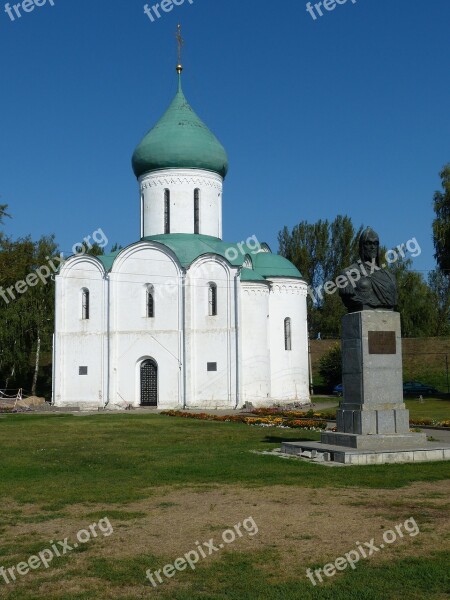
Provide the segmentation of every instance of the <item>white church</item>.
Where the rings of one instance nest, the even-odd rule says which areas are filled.
[[[88,409],[150,406],[165,409],[239,409],[246,401],[258,406],[309,401],[308,341],[307,336],[307,285],[294,265],[253,236],[244,243],[228,243],[222,240],[223,183],[229,169],[226,150],[188,104],[181,87],[182,66],[178,65],[178,91],[166,112],[135,149],[132,162],[140,191],[140,240],[112,254],[96,257],[76,255],[66,261],[56,278],[56,309],[54,342],[53,405]]]

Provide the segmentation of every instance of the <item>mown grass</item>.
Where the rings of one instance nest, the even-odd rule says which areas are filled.
[[[417,418],[426,418],[439,421],[446,420],[450,420],[450,399],[442,399],[425,397],[422,403],[417,399],[406,398],[405,401],[406,407],[410,412],[410,417]],[[321,411],[320,404],[327,402],[332,402],[333,398],[314,398],[314,404],[317,404],[315,410]],[[338,407],[336,403],[336,407],[322,409],[327,413],[336,414]]]
[[[147,516],[127,505],[131,502],[155,496],[155,506],[167,512],[167,520],[174,505],[156,493],[162,487],[182,488],[194,485],[208,489],[219,484],[264,488],[277,485],[292,486],[292,494],[298,488],[401,488],[413,482],[443,480],[450,476],[450,463],[426,463],[419,465],[387,465],[366,467],[336,468],[256,454],[252,450],[269,450],[280,446],[281,440],[318,439],[319,433],[254,427],[233,423],[206,422],[154,415],[130,414],[86,416],[60,415],[10,415],[0,418],[0,449],[2,457],[0,471],[0,529],[62,519],[51,533],[54,540],[67,536],[64,521],[73,505],[86,505],[83,519],[94,523],[106,515],[100,505],[110,505],[107,514],[114,522],[117,539],[123,529]],[[332,538],[328,547],[321,548],[324,562],[287,567],[275,547],[267,546],[246,553],[229,548],[211,561],[202,561],[195,570],[177,573],[174,579],[154,589],[145,578],[145,569],[158,570],[176,558],[158,553],[157,539],[149,539],[150,552],[119,558],[107,553],[94,555],[95,544],[80,547],[71,554],[54,560],[50,569],[29,574],[15,586],[6,586],[0,580],[0,597],[11,600],[85,600],[113,598],[128,599],[154,597],[163,600],[370,600],[401,598],[443,600],[448,586],[448,559],[445,552],[430,553],[420,558],[395,556],[395,560],[361,561],[355,571],[348,570],[314,587],[305,576],[306,567],[317,568],[335,559]],[[0,544],[0,565],[10,566],[49,546],[44,534],[22,529],[20,534]],[[75,559],[80,552],[87,556],[81,566]],[[7,510],[10,503],[16,503],[25,510]],[[418,506],[423,521],[424,506]]]
[[[43,509],[57,511],[72,503],[88,502],[95,503],[103,498],[111,503],[124,503],[150,496],[155,486],[179,486],[195,484],[237,484],[251,486],[271,486],[279,484],[309,487],[344,487],[348,486],[389,488],[404,486],[414,481],[436,481],[450,476],[450,463],[425,463],[418,469],[416,465],[386,465],[345,469],[328,468],[304,462],[282,460],[271,456],[255,454],[250,450],[269,450],[280,446],[282,440],[319,439],[319,434],[315,432],[250,427],[242,424],[205,422],[157,415],[117,415],[82,416],[11,415],[0,420],[0,449],[2,460],[0,483],[0,497],[12,499],[20,503],[39,503]]]
[[[450,399],[425,398],[423,402],[421,402],[417,399],[406,399],[405,403],[410,412],[410,416],[414,418],[427,418],[440,421],[445,420],[450,420]]]
[[[58,593],[49,591],[46,584],[55,584],[57,576],[48,572],[43,578],[31,580],[29,587],[10,592],[5,598],[13,600],[91,600],[99,598],[119,597],[123,600],[154,597],[160,600],[381,600],[398,600],[403,597],[412,600],[445,600],[449,584],[448,555],[444,552],[432,552],[430,556],[401,559],[371,563],[370,559],[358,563],[355,570],[349,569],[335,575],[314,586],[306,576],[306,569],[322,567],[327,563],[327,557],[319,564],[302,564],[295,570],[286,571],[276,551],[264,550],[249,554],[240,552],[225,552],[218,560],[199,563],[194,572],[190,568],[176,573],[173,580],[165,578],[163,583],[154,588],[146,578],[143,566],[153,571],[174,560],[155,555],[141,555],[125,560],[98,558],[91,559],[82,575],[83,579],[93,581],[93,589],[88,591],[64,593],[64,585]],[[66,559],[60,558],[57,565],[65,570],[64,581],[72,581],[81,576]],[[113,586],[115,596],[102,595],[102,583],[108,589]],[[139,596],[131,590],[139,585]]]

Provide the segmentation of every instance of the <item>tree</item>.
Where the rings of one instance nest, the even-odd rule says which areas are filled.
[[[41,352],[51,352],[54,311],[54,283],[52,277],[35,278],[32,285],[27,285],[26,280],[41,267],[47,266],[52,257],[57,256],[57,247],[53,237],[42,237],[38,242],[33,242],[30,237],[17,240],[3,239],[0,254],[0,283],[2,294],[0,301],[0,321],[2,325],[0,332],[0,380],[5,387],[15,386],[30,389],[34,396],[37,391]],[[17,291],[18,282],[22,292]]]
[[[336,343],[329,349],[327,353],[322,356],[319,363],[319,372],[326,385],[331,388],[342,382],[342,355],[340,343]]]
[[[100,246],[97,242],[95,242],[86,250],[85,254],[88,255],[96,257],[105,255],[105,248]]]
[[[450,162],[444,168],[440,174],[442,180],[443,192],[437,190],[434,195],[434,208],[436,215],[433,225],[433,235],[435,250],[435,255],[439,268],[445,272],[450,273]]]
[[[0,204],[0,225],[2,225],[5,217],[10,217],[10,216],[6,211],[9,205],[5,204]],[[2,231],[0,231],[0,252],[1,250],[1,244],[4,238],[4,235]]]
[[[412,261],[399,258],[396,262],[391,264],[389,268],[394,274],[396,279],[398,295],[398,310],[401,316],[402,333],[403,337],[420,337],[433,336],[435,331],[437,314],[436,300],[430,288],[421,274],[410,270]]]
[[[435,336],[450,336],[450,275],[439,269],[437,269],[429,273],[428,283],[433,296],[436,309],[435,330],[433,334]]]
[[[345,309],[336,291],[333,295],[324,293],[323,288],[324,284],[329,281],[334,281],[341,271],[357,259],[359,250],[359,239],[363,226],[356,231],[349,216],[338,215],[333,222],[320,220],[314,224],[310,224],[304,221],[295,226],[290,234],[287,226],[278,234],[279,248],[279,253],[293,262],[303,275],[309,285],[308,308],[311,334],[315,335],[319,332],[328,337],[338,337],[340,330],[340,325]]]
[[[0,224],[3,224],[3,218],[6,217],[10,217],[10,215],[6,213],[6,208],[7,210],[8,206],[7,204],[0,204]]]

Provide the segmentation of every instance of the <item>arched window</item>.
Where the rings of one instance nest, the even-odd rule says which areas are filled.
[[[155,310],[154,293],[154,289],[152,285],[148,285],[146,291],[146,317],[149,318],[154,318],[155,316]]]
[[[200,190],[195,188],[194,193],[194,234],[199,234],[200,232]]]
[[[88,289],[84,288],[82,290],[82,319],[85,320],[89,320],[90,316],[90,294]]]
[[[291,325],[291,319],[287,317],[284,321],[284,329],[285,345],[285,349],[286,351],[290,351],[292,350],[292,346]]]
[[[216,316],[217,314],[217,288],[216,284],[210,282],[208,292],[209,312],[209,316]]]
[[[166,189],[164,193],[164,233],[166,234],[170,234],[170,190]]]

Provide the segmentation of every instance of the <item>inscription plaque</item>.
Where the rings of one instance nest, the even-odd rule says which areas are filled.
[[[396,336],[395,331],[369,331],[368,336],[369,354],[396,354]]]

